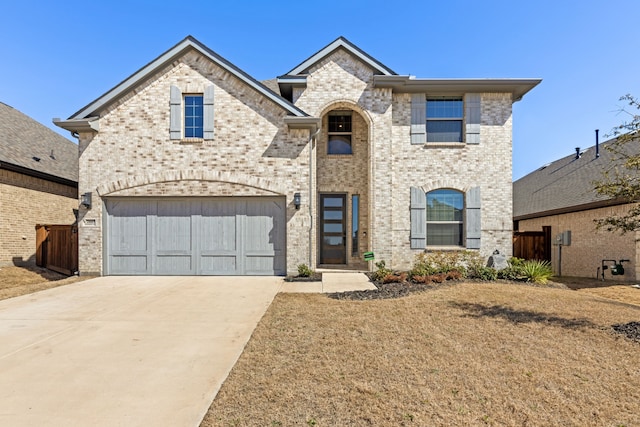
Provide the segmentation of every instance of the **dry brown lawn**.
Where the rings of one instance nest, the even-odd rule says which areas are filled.
[[[43,268],[35,267],[25,267],[10,266],[6,267],[0,267],[0,300],[23,295],[51,288],[84,280],[91,278],[86,276],[82,277],[75,276],[69,277]]]
[[[611,331],[611,324],[640,321],[640,308],[583,292],[509,284],[463,283],[394,300],[340,301],[313,294],[279,294],[271,305],[203,421],[202,426],[461,426],[640,426],[640,344]]]

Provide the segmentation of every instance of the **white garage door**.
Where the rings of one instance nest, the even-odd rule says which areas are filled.
[[[280,197],[176,198],[152,199],[151,198],[110,198],[106,200],[105,261],[105,272],[109,275],[284,275],[286,271],[285,258],[285,199]]]

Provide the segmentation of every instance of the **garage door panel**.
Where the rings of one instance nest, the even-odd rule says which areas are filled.
[[[167,251],[173,253],[177,252],[186,253],[190,253],[192,249],[192,214],[193,206],[187,202],[169,201],[158,202],[156,223],[157,247],[158,252]]]
[[[212,251],[231,251],[235,252],[237,249],[237,234],[238,230],[237,223],[237,203],[218,201],[214,202],[208,201],[203,203],[200,221],[201,239],[201,246],[202,250],[207,252]]]
[[[120,203],[119,202],[112,205],[109,211],[111,222],[110,230],[111,232],[110,237],[111,247],[114,252],[121,251],[141,251],[145,252],[148,248],[147,241],[147,213],[149,210],[149,202]]]
[[[187,275],[196,274],[192,264],[192,256],[190,255],[183,256],[169,255],[157,255],[155,258],[155,268],[156,274],[165,275]]]
[[[137,256],[128,254],[129,255],[123,256],[115,255],[110,258],[112,274],[149,274],[148,261],[148,256],[146,255]]]
[[[234,255],[230,256],[201,254],[200,261],[201,273],[205,275],[233,275],[237,274],[237,257]]]
[[[227,197],[223,198],[145,199],[107,199],[107,238],[108,262],[106,268],[107,274],[211,275],[262,275],[285,274],[286,267],[285,254],[285,198],[245,197],[239,198]]]

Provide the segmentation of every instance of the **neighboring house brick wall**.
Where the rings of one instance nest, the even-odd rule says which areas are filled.
[[[292,272],[302,263],[309,264],[309,250],[310,221],[308,212],[309,190],[309,132],[305,130],[289,130],[283,120],[286,112],[232,75],[194,52],[189,52],[155,75],[129,95],[112,106],[100,119],[100,133],[80,133],[80,192],[100,192],[101,197],[130,195],[185,196],[265,195],[277,193],[287,197],[287,269]],[[215,85],[214,118],[214,140],[188,143],[169,139],[169,94],[171,85],[176,85],[185,93],[200,93],[210,84]],[[79,230],[80,257],[79,266],[81,274],[102,273],[102,205],[97,197],[92,210],[82,209]],[[292,206],[293,191],[302,193],[302,206],[298,211]],[[218,175],[193,175],[194,171],[215,171]],[[290,193],[280,193],[281,188],[289,189]],[[96,220],[92,227],[87,220]]]
[[[78,208],[77,192],[76,188],[7,170],[0,169],[0,237],[0,266],[35,263],[36,239],[35,224],[74,224],[75,218],[73,210]]]
[[[559,247],[552,244],[552,265],[556,274],[560,271],[563,276],[587,277],[595,277],[603,259],[629,259],[630,263],[624,263],[625,276],[611,276],[610,272],[605,272],[605,278],[610,279],[631,281],[640,280],[640,232],[622,234],[601,230],[597,230],[594,221],[595,219],[624,214],[630,209],[628,205],[614,206],[524,220],[518,221],[518,231],[541,231],[543,226],[551,226],[551,235],[553,240],[559,233],[571,230],[571,246],[562,246],[562,266],[559,270]]]

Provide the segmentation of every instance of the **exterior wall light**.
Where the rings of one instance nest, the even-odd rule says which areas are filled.
[[[80,199],[81,203],[81,205],[85,206],[87,209],[91,209],[92,201],[92,197],[91,192],[87,192],[87,193],[82,194]]]
[[[300,209],[301,201],[301,194],[298,192],[297,191],[294,195],[293,202],[296,210],[298,210]]]

